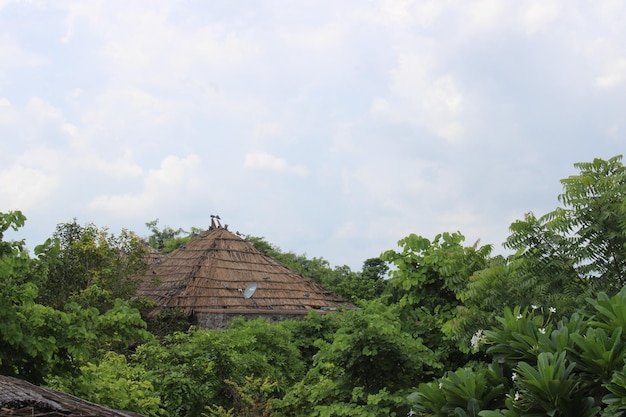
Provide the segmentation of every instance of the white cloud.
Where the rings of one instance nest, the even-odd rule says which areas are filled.
[[[535,0],[530,2],[521,15],[522,25],[527,34],[534,34],[542,30],[558,18],[560,10],[559,3],[555,0]]]
[[[342,178],[344,198],[356,207],[369,207],[396,219],[405,219],[413,213],[418,212],[428,204],[439,205],[448,201],[459,185],[455,180],[455,174],[440,167],[436,163],[413,156],[392,154],[378,156],[362,162],[355,170],[344,170]],[[424,196],[429,196],[427,200]]]
[[[344,190],[349,191],[352,197],[365,200],[376,207],[380,207],[397,213],[402,210],[401,193],[397,192],[404,187],[404,181],[400,183],[393,182],[403,163],[399,161],[395,166],[379,160],[376,163],[379,169],[375,169],[371,164],[364,164],[349,174],[344,180],[348,180],[350,185],[344,186]]]
[[[345,36],[346,28],[345,22],[336,21],[325,25],[310,28],[294,30],[282,33],[282,38],[285,43],[293,47],[302,48],[315,51],[324,52],[337,47],[342,43]]]
[[[335,153],[349,151],[354,150],[355,146],[352,130],[353,128],[352,124],[348,122],[345,122],[338,125],[332,139],[332,143],[330,148],[330,152]],[[384,103],[380,103],[378,104],[384,105]]]
[[[369,10],[361,10],[359,13],[361,17],[366,20],[393,28],[406,28],[412,25],[417,25],[424,28],[432,26],[436,22],[449,6],[450,1],[442,0],[382,0],[373,8]]]
[[[35,172],[42,172],[57,178],[62,178],[79,175],[85,177],[95,174],[103,174],[109,178],[119,180],[132,178],[140,176],[143,169],[133,161],[133,151],[129,148],[113,151],[111,156],[101,155],[102,147],[88,141],[85,136],[84,129],[72,123],[67,122],[59,109],[39,97],[31,97],[23,109],[10,108],[9,115],[15,124],[21,127],[21,133],[25,139],[21,142],[30,144],[16,153],[15,160],[22,166]],[[6,100],[0,100],[0,122],[3,118],[3,107],[9,107],[10,103]]]
[[[91,128],[108,130],[112,128],[125,129],[131,126],[143,126],[151,128],[165,125],[181,115],[184,111],[189,109],[188,105],[179,102],[174,99],[165,99],[144,89],[130,88],[111,88],[96,97],[94,105],[86,110],[83,117],[83,123]]]
[[[79,131],[78,127],[70,123],[63,123],[61,126],[61,131],[67,135],[72,138],[77,138],[79,135]]]
[[[308,175],[308,169],[302,165],[290,165],[284,158],[277,157],[265,152],[254,152],[246,154],[244,162],[244,167],[248,169],[259,170],[265,170],[295,174],[295,175],[304,176]]]
[[[103,70],[110,73],[115,81],[122,83],[133,83],[157,85],[169,89],[176,86],[180,88],[182,84],[195,85],[208,73],[219,73],[246,66],[252,58],[263,52],[253,37],[218,22],[212,24],[211,18],[201,22],[192,16],[187,16],[187,24],[181,24],[177,19],[179,13],[185,15],[185,6],[164,2],[153,1],[148,8],[143,2],[128,2],[123,8],[107,7],[101,2],[77,2],[72,5],[64,42],[69,42],[74,35],[76,22],[85,19],[89,22],[89,29],[103,40],[102,47],[94,51],[101,63]]]
[[[12,3],[14,3],[18,1],[16,0],[0,0],[0,11],[7,6]]]
[[[560,10],[558,0],[530,1],[509,3],[498,0],[474,0],[470,1],[438,0],[382,0],[369,7],[356,8],[355,18],[365,23],[384,26],[402,41],[410,44],[412,35],[428,33],[429,29],[446,27],[445,35],[432,36],[433,39],[443,40],[448,37],[465,42],[474,36],[490,31],[506,32],[513,30],[520,30],[528,34],[533,34],[544,29],[557,18]]]
[[[468,17],[467,26],[476,31],[483,31],[495,28],[500,23],[502,23],[505,6],[503,2],[499,0],[479,0],[471,2],[465,3],[467,9],[466,13]]]
[[[475,225],[478,219],[476,213],[472,212],[468,207],[453,207],[439,214],[437,220],[439,223],[449,225],[450,230],[468,230],[471,226]]]
[[[195,155],[190,155],[185,158],[181,158],[174,156],[169,156],[163,159],[158,169],[149,170],[143,181],[143,191],[136,193],[128,193],[96,196],[89,202],[88,206],[91,210],[104,212],[122,218],[145,218],[166,210],[166,207],[177,204],[184,204],[195,199],[198,193],[205,192],[200,185],[200,158]]]
[[[175,156],[169,156],[163,159],[159,169],[149,171],[146,181],[146,188],[150,191],[157,192],[163,185],[171,191],[174,187],[181,186],[188,186],[197,184],[193,177],[190,177],[189,174],[194,173],[200,164],[200,158],[196,155],[190,155],[183,159]]]
[[[133,156],[131,150],[126,150],[123,156],[112,161],[107,160],[95,154],[88,154],[81,157],[78,163],[84,171],[94,171],[105,175],[118,181],[137,178],[141,177],[143,172],[142,168],[133,161]]]
[[[9,124],[13,123],[17,120],[18,114],[17,110],[13,107],[10,101],[6,98],[0,97],[0,124]]]
[[[49,199],[56,191],[60,185],[59,179],[55,176],[42,170],[30,168],[20,164],[17,164],[6,170],[0,170],[0,200],[2,204],[0,211],[9,210],[18,210],[27,211],[32,209]]]
[[[347,239],[358,238],[359,234],[358,228],[354,221],[347,221],[339,226],[333,233],[333,237],[339,239]]]
[[[38,121],[43,122],[50,121],[55,122],[59,122],[62,118],[61,111],[57,108],[44,100],[40,97],[35,96],[28,101],[26,109],[32,122],[32,117]]]
[[[620,85],[626,81],[626,58],[621,58],[613,61],[607,68],[602,75],[596,77],[595,82],[596,86],[602,89],[609,89]]]
[[[6,71],[21,68],[39,66],[46,62],[41,57],[34,53],[28,51],[21,47],[15,37],[8,34],[0,34],[0,77],[4,76]]]
[[[72,158],[64,154],[63,150],[58,150],[52,149],[43,145],[36,145],[26,150],[16,158],[16,163],[26,168],[44,172],[48,175],[61,178],[63,170],[70,167]]]
[[[372,104],[372,110],[375,115],[381,116],[395,122],[401,122],[423,127],[440,137],[453,142],[462,139],[464,135],[464,129],[462,121],[466,99],[453,76],[436,70],[436,60],[432,53],[412,53],[399,56],[397,66],[392,72],[389,98],[376,98]]]
[[[68,102],[75,103],[77,103],[80,97],[84,95],[85,92],[84,89],[78,87],[74,87],[66,94],[66,98]]]
[[[254,137],[258,139],[262,139],[267,137],[276,136],[284,132],[284,128],[281,124],[273,122],[262,123],[257,125],[254,129]]]

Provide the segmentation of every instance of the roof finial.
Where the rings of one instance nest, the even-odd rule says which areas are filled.
[[[212,230],[216,228],[222,228],[222,226],[220,222],[220,216],[211,214],[210,216],[212,220],[211,221],[211,226],[209,230]],[[215,221],[217,221],[217,227],[215,222]]]

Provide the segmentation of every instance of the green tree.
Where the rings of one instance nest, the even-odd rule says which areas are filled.
[[[251,378],[250,383],[258,378],[269,378],[274,385],[271,392],[280,395],[302,377],[304,363],[296,346],[291,342],[292,336],[288,326],[270,324],[264,319],[250,321],[234,320],[231,328],[219,331],[191,329],[185,333],[177,332],[158,340],[139,346],[131,359],[131,363],[146,370],[145,376],[161,399],[163,408],[171,415],[199,416],[206,412],[206,406],[213,406],[213,411],[250,406],[245,402],[237,402],[241,399],[236,388],[246,388],[247,378]]]
[[[26,218],[20,211],[0,213],[0,374],[18,376],[36,382],[40,382],[53,365],[56,343],[54,336],[63,326],[64,318],[61,312],[36,304],[37,288],[32,282],[28,282],[27,277],[32,275],[35,263],[28,254],[24,246],[24,241],[4,241],[4,233],[10,229],[16,231],[25,224]]]
[[[307,369],[312,365],[314,356],[318,353],[322,342],[331,343],[336,332],[343,321],[343,315],[337,314],[321,314],[316,311],[312,311],[302,320],[291,320],[281,322],[281,325],[288,327],[292,335],[292,342],[300,352],[302,358]]]
[[[558,198],[565,207],[545,215],[546,227],[555,229],[565,237],[571,237],[562,243],[570,254],[580,275],[591,282],[593,288],[614,293],[622,288],[626,283],[626,170],[622,162],[622,156],[616,156],[607,160],[597,158],[590,162],[581,162],[573,165],[580,171],[578,175],[571,176],[562,180],[564,191]]]
[[[85,302],[89,305],[107,309],[112,304],[102,299],[98,300],[90,299],[94,303],[89,304],[89,299],[78,297],[83,291],[94,285],[110,293],[110,299],[121,298],[128,299],[135,294],[138,283],[136,277],[146,269],[145,261],[146,249],[141,239],[132,232],[124,230],[117,236],[110,233],[106,228],[100,229],[92,224],[81,226],[75,220],[70,223],[59,224],[52,238],[39,247],[41,261],[46,263],[48,270],[47,278],[40,284],[40,299],[42,303],[56,307],[60,307],[69,300],[72,295],[76,301]]]
[[[270,380],[270,378],[258,378],[247,376],[243,385],[231,380],[224,381],[231,388],[234,401],[234,407],[227,409],[221,405],[215,405],[207,406],[207,413],[202,414],[203,417],[266,417],[270,415],[272,405],[273,395],[276,389],[277,383]]]
[[[421,380],[431,377],[434,369],[439,366],[432,351],[422,344],[420,340],[403,331],[397,319],[397,308],[391,308],[373,300],[362,309],[345,312],[340,325],[330,341],[317,341],[319,350],[313,358],[313,365],[302,380],[294,385],[284,398],[275,402],[276,416],[376,416],[385,415],[394,416],[405,415],[408,410],[407,389]]]
[[[462,301],[460,295],[466,288],[472,275],[488,266],[491,245],[463,247],[464,236],[459,233],[443,233],[435,237],[432,242],[426,238],[412,234],[398,242],[401,251],[387,251],[380,257],[392,265],[392,269],[389,273],[390,278],[387,284],[389,302],[398,304],[401,308],[401,321],[404,325],[405,330],[423,339],[425,345],[437,353],[447,369],[464,364],[469,359],[456,345],[449,335],[444,333],[445,327],[464,313]]]
[[[384,292],[387,274],[389,270],[389,264],[379,257],[369,258],[364,261],[361,273],[361,277],[364,282],[365,293],[360,297],[367,300],[377,298]]]
[[[564,258],[560,248],[547,235],[541,236],[542,241],[535,246],[536,250],[512,255],[506,258],[501,256],[491,258],[485,268],[472,274],[466,288],[458,294],[463,303],[457,309],[459,314],[444,327],[444,331],[457,342],[459,346],[468,348],[470,338],[478,329],[491,327],[496,324],[496,318],[506,308],[512,305],[518,305],[529,308],[533,305],[544,308],[553,307],[559,317],[570,314],[584,307],[585,286],[572,272],[571,264]],[[525,220],[514,223],[512,229],[520,232],[537,224],[535,216],[527,215]]]
[[[332,273],[333,282],[327,284],[329,289],[331,289],[337,294],[354,302],[373,300],[381,296],[385,288],[385,280],[386,274],[389,269],[388,264],[379,258],[371,258],[364,261],[362,271],[358,272],[352,272],[348,266],[336,267]]]
[[[564,286],[571,293],[578,294],[588,286],[595,291],[617,292],[626,282],[626,170],[621,161],[621,155],[605,160],[596,158],[591,162],[583,162],[574,164],[580,173],[561,180],[564,190],[558,198],[563,205],[539,218],[529,213],[524,220],[513,223],[511,236],[507,239],[506,246],[517,251],[516,255],[526,260],[526,269],[530,276],[540,274],[555,283],[546,292]]]
[[[515,252],[510,257],[493,257],[487,267],[473,274],[466,288],[460,295],[463,302],[463,314],[448,326],[448,332],[459,340],[467,340],[474,331],[494,324],[495,317],[508,305],[532,306],[550,306],[557,309],[559,315],[568,315],[578,310],[587,308],[586,297],[592,297],[600,291],[614,293],[626,283],[626,170],[621,161],[621,155],[606,160],[598,159],[588,162],[573,164],[580,172],[562,180],[564,191],[557,199],[564,205],[538,218],[532,213],[525,214],[524,219],[513,222],[510,227],[511,232],[504,245]]]
[[[4,235],[8,229],[16,231],[25,224],[26,218],[20,211],[12,211],[7,213],[0,213],[0,259],[2,262],[0,265],[4,280],[10,280],[12,281],[19,280],[21,276],[25,276],[30,268],[30,258],[24,247],[24,241],[4,241]]]
[[[147,416],[168,416],[167,412],[162,408],[160,396],[154,389],[153,384],[148,380],[146,370],[141,366],[136,366],[129,364],[127,358],[123,355],[108,351],[101,360],[91,361],[80,367],[80,374],[67,379],[55,378],[48,382],[52,388],[70,393],[83,399],[112,408],[137,412]]]
[[[195,236],[200,234],[204,231],[200,228],[192,227],[190,233],[181,228],[175,229],[165,225],[162,230],[158,228],[159,219],[155,219],[155,220],[145,223],[152,233],[148,238],[148,245],[153,249],[165,253],[172,252],[191,240]]]
[[[67,303],[62,310],[37,303],[38,289],[34,282],[45,282],[46,277],[39,275],[46,272],[47,262],[30,258],[24,247],[23,241],[0,241],[0,344],[0,374],[16,376],[39,383],[56,375],[61,376],[74,375],[78,367],[103,350],[114,349],[127,349],[130,344],[144,341],[150,338],[137,310],[130,308],[127,303],[116,301],[112,309],[101,315],[96,308],[83,308],[74,302]],[[6,214],[0,213],[0,240],[9,228],[16,230],[23,225],[26,219],[20,211]],[[41,246],[35,252],[40,254]]]

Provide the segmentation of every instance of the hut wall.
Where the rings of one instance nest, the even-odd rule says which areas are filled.
[[[192,321],[199,329],[224,329],[231,320],[236,317],[243,317],[248,320],[253,320],[261,317],[267,320],[271,323],[273,323],[285,320],[302,320],[305,316],[301,314],[251,314],[229,313],[194,313]]]

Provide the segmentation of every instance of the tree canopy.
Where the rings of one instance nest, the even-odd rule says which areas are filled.
[[[411,233],[379,257],[366,259],[360,272],[344,266],[332,268],[325,259],[287,252],[259,237],[246,236],[259,250],[357,304],[360,309],[324,315],[313,312],[299,321],[234,320],[226,330],[206,330],[163,322],[161,326],[148,327],[138,308],[144,304],[135,298],[133,277],[143,268],[147,249],[168,251],[200,231],[157,227],[158,220],[147,223],[152,233],[146,242],[127,230],[117,235],[91,224],[81,225],[76,221],[59,224],[53,236],[29,254],[23,240],[5,240],[5,231],[19,231],[27,219],[20,211],[0,213],[0,373],[56,388],[112,408],[131,410],[150,416],[320,416],[481,416],[485,417],[558,416],[618,416],[626,414],[626,182],[621,156],[574,164],[577,173],[562,180],[563,192],[558,197],[560,206],[542,216],[531,213],[512,223],[505,245],[511,255],[492,255],[492,245],[466,244],[462,232],[444,232],[431,238]],[[172,311],[172,323],[181,319]]]

